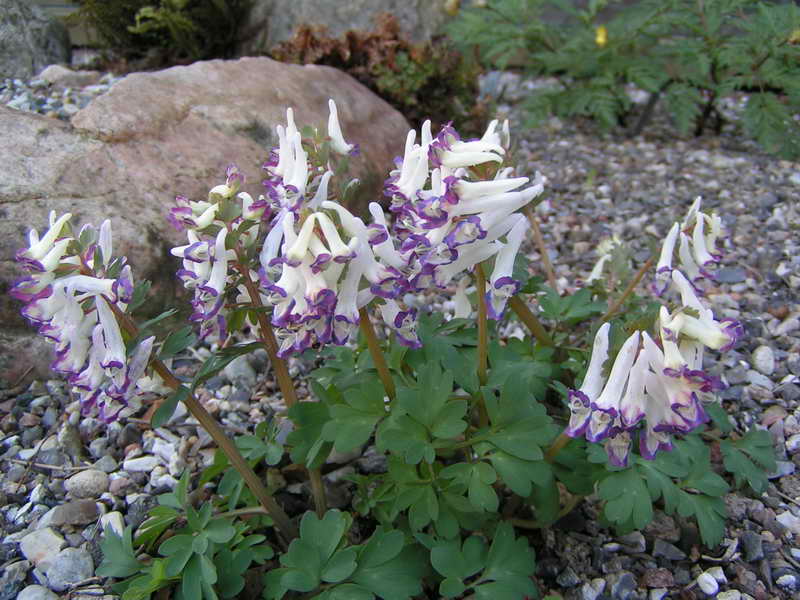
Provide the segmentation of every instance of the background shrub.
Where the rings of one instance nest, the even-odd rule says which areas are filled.
[[[795,116],[800,112],[800,10],[796,5],[752,0],[716,0],[708,3],[695,0],[643,0],[634,3],[590,0],[584,9],[567,0],[489,0],[484,6],[465,9],[449,28],[450,35],[464,48],[476,47],[486,65],[503,68],[513,62],[533,77],[553,77],[557,84],[537,90],[526,104],[532,125],[548,116],[592,118],[601,128],[623,127],[633,136],[643,131],[657,103],[662,100],[678,131],[700,135],[710,127],[718,133],[725,124],[718,101],[734,92],[746,92],[749,98],[742,118],[744,129],[768,151],[790,159],[800,156],[800,124]],[[648,102],[638,114],[624,87],[631,83],[651,94]],[[541,19],[546,12],[548,19],[563,22],[556,28]],[[611,19],[603,9],[621,7]]]

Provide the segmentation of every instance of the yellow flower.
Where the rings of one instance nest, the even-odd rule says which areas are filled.
[[[603,25],[601,25],[596,28],[596,32],[595,41],[597,46],[601,48],[605,47],[607,43],[608,35],[607,28]]]

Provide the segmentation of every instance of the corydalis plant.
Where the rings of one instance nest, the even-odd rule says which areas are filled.
[[[702,402],[704,395],[722,388],[722,381],[704,371],[703,360],[705,348],[724,351],[731,348],[742,335],[741,324],[730,319],[717,320],[710,309],[701,302],[694,282],[713,276],[707,269],[722,259],[715,245],[721,234],[721,221],[717,215],[707,215],[701,212],[699,197],[682,223],[675,223],[664,242],[653,287],[659,295],[668,294],[677,297],[672,311],[666,306],[661,307],[657,323],[656,341],[645,331],[635,331],[627,338],[613,362],[608,376],[604,377],[604,366],[609,358],[609,323],[602,325],[596,334],[589,366],[580,389],[570,391],[570,421],[566,434],[573,437],[584,435],[591,442],[604,442],[610,461],[617,466],[626,466],[633,434],[638,430],[640,453],[644,458],[653,459],[658,451],[672,449],[671,435],[689,433],[708,420]],[[679,263],[692,280],[672,264],[678,238],[680,240]],[[684,231],[691,232],[691,240]]]
[[[50,212],[50,229],[40,238],[36,230],[30,230],[28,247],[17,251],[16,259],[29,274],[14,283],[10,294],[25,303],[21,313],[44,337],[55,345],[55,359],[51,366],[53,370],[65,376],[80,400],[83,414],[96,414],[102,421],[114,421],[139,392],[136,384],[144,375],[151,354],[154,338],[150,337],[139,342],[132,356],[128,356],[122,333],[112,309],[124,313],[132,298],[133,290],[132,272],[124,257],[115,259],[112,255],[113,240],[110,222],[106,220],[98,230],[89,225],[83,226],[77,237],[72,236],[69,213],[57,218],[55,212]]]
[[[525,234],[526,220],[515,212],[543,191],[544,178],[538,175],[533,185],[523,189],[529,178],[511,178],[512,168],[501,168],[510,137],[507,123],[498,132],[499,122],[492,122],[481,140],[461,141],[453,128],[445,127],[434,139],[428,122],[423,126],[419,145],[414,130],[408,133],[405,152],[384,186],[396,219],[391,227],[380,204],[372,202],[368,208],[373,221],[367,224],[330,194],[337,158],[358,152],[358,147],[343,138],[335,103],[331,100],[327,137],[315,132],[305,139],[296,126],[291,108],[287,112],[287,124],[276,126],[279,142],[264,165],[264,193],[256,200],[239,188],[243,180],[236,167],[229,167],[225,184],[212,188],[207,201],[191,201],[179,196],[169,218],[175,227],[188,229],[188,243],[171,251],[184,261],[178,276],[194,294],[192,320],[201,323],[201,337],[223,341],[228,333],[229,306],[272,306],[271,322],[279,341],[278,357],[300,352],[315,344],[346,344],[359,322],[359,311],[375,300],[384,322],[405,346],[419,347],[415,309],[403,306],[403,294],[445,287],[455,277],[496,255],[488,297],[491,318],[501,317],[507,298],[520,287],[512,277],[513,261]],[[255,288],[241,283],[245,277],[258,282],[258,299],[251,296]],[[259,323],[252,319],[250,324],[259,336]]]

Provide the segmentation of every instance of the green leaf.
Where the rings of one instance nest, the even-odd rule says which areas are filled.
[[[357,562],[358,566],[351,578],[352,582],[359,585],[368,590],[383,600],[408,600],[422,591],[422,579],[426,573],[426,554],[419,546],[409,545],[402,548],[400,552],[390,559],[380,562],[371,542],[377,536],[383,537],[386,533],[376,533],[360,552]],[[371,558],[364,559],[365,554],[371,555]]]
[[[329,407],[323,402],[301,402],[290,407],[288,414],[294,424],[295,428],[287,438],[288,444],[292,447],[291,454],[292,461],[305,464],[309,468],[317,468],[322,465],[330,453],[332,445],[322,437],[322,430],[330,418]]]
[[[360,388],[351,388],[343,393],[345,404],[332,405],[330,409],[331,419],[323,428],[322,435],[325,439],[334,443],[334,448],[340,452],[348,452],[362,445],[368,441],[379,421],[386,416],[387,412],[384,402],[384,391],[381,382],[373,379]]]
[[[501,600],[510,600],[522,598],[526,596],[533,597],[537,595],[537,591],[531,579],[535,569],[534,555],[525,538],[515,538],[512,526],[506,522],[501,522],[497,527],[486,560],[486,567],[480,577],[479,581],[484,582],[474,588],[476,598],[484,600],[496,599]]]
[[[325,565],[322,571],[321,578],[324,582],[335,583],[343,581],[352,574],[356,567],[356,548],[346,548],[336,552]]]
[[[154,413],[151,419],[151,426],[155,429],[159,428],[166,424],[172,416],[179,402],[184,402],[191,392],[186,386],[180,385],[172,394],[165,399]]]
[[[233,538],[236,533],[236,530],[230,522],[222,518],[218,518],[210,521],[206,526],[204,531],[210,541],[221,544],[227,543]]]
[[[534,433],[544,430],[546,439],[552,438],[551,418],[545,417],[531,417],[505,426],[487,438],[488,441],[500,449],[511,455],[522,459],[534,461],[543,459],[543,453],[540,447],[534,443]]]
[[[711,498],[707,496],[692,494],[682,491],[678,511],[681,516],[694,516],[698,523],[702,540],[709,547],[714,547],[722,541],[725,533],[725,525],[726,509],[724,501],[720,498]]]
[[[600,498],[606,501],[603,514],[612,522],[618,525],[623,525],[630,522],[636,529],[642,529],[652,520],[653,514],[652,502],[648,489],[637,470],[633,467],[622,471],[611,473],[600,483],[599,490]]]
[[[712,402],[704,405],[704,408],[706,412],[711,418],[715,426],[724,434],[730,433],[733,429],[733,425],[731,423],[728,415],[721,405],[715,402]]]
[[[197,336],[193,332],[191,326],[186,326],[178,330],[171,332],[164,341],[159,352],[159,358],[163,360],[170,358],[178,354],[194,344],[197,340]]]
[[[205,555],[200,555],[199,559],[202,576],[204,582],[210,585],[217,583],[217,570],[213,562]]]
[[[227,347],[217,351],[207,359],[196,374],[192,382],[192,390],[221,371],[226,366],[236,358],[240,356],[248,354],[262,347],[261,342],[251,342],[253,343],[241,344]]]
[[[518,458],[502,451],[497,451],[489,455],[490,461],[504,483],[514,492],[523,497],[530,496],[533,482],[543,485],[552,482],[552,471],[550,465],[543,461],[530,461]]]
[[[201,597],[201,586],[203,574],[200,556],[194,555],[187,564],[182,576],[180,591],[185,599],[193,598],[198,599]]]
[[[767,431],[751,429],[744,437],[735,441],[724,440],[720,444],[725,469],[734,475],[737,485],[741,486],[745,480],[755,492],[764,493],[768,484],[768,474],[774,472],[777,467],[771,436]]]
[[[140,571],[144,566],[136,557],[132,542],[132,526],[126,526],[121,536],[114,531],[109,524],[104,529],[103,538],[100,545],[104,559],[96,571],[99,576],[121,578],[128,577]]]

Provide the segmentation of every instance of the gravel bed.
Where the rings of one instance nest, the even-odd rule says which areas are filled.
[[[643,531],[619,537],[598,524],[599,503],[590,499],[537,539],[538,579],[543,591],[578,600],[649,600],[714,597],[724,600],[800,597],[800,478],[795,471],[800,462],[800,269],[800,165],[764,155],[731,124],[720,137],[677,138],[666,117],[657,111],[654,124],[639,139],[597,134],[590,124],[551,121],[536,129],[512,128],[519,143],[515,155],[524,175],[539,169],[548,179],[547,198],[537,209],[561,290],[571,290],[597,260],[593,250],[601,239],[615,234],[632,245],[634,262],[638,267],[698,194],[704,198],[704,208],[719,212],[728,230],[724,265],[708,297],[719,315],[741,319],[749,335],[714,368],[729,386],[720,397],[737,426],[767,428],[773,437],[780,465],[767,492],[759,499],[736,491],[725,497],[730,513],[724,544],[707,555],[692,523],[657,512],[655,521]],[[82,416],[61,381],[39,381],[20,389],[0,389],[0,600],[53,597],[47,590],[77,598],[100,598],[105,580],[94,576],[102,527],[141,524],[156,495],[173,488],[185,468],[197,474],[213,457],[211,440],[184,411],[178,411],[168,425],[153,432],[147,425],[146,406],[110,426]],[[234,361],[198,391],[201,399],[232,435],[252,431],[254,424],[281,412],[282,406],[263,353]],[[68,104],[78,105],[95,95],[95,87],[56,92],[35,82],[7,81],[0,88],[1,101],[54,116]],[[333,506],[346,506],[350,497],[349,484],[339,479],[343,469],[377,473],[386,468],[383,458],[371,452],[341,468],[355,457],[333,456],[327,478]],[[509,73],[492,75],[491,84],[505,87],[508,102],[498,109],[516,122],[521,119],[514,102],[525,93],[526,85]],[[290,483],[279,497],[293,515],[309,503],[305,486]],[[208,350],[199,347],[193,355],[174,364],[178,373],[191,374]],[[292,374],[301,376],[312,366],[293,359]],[[725,108],[733,118],[742,102],[740,98]],[[531,264],[538,265],[541,257],[531,248]],[[269,474],[278,482],[282,473],[272,469]]]

